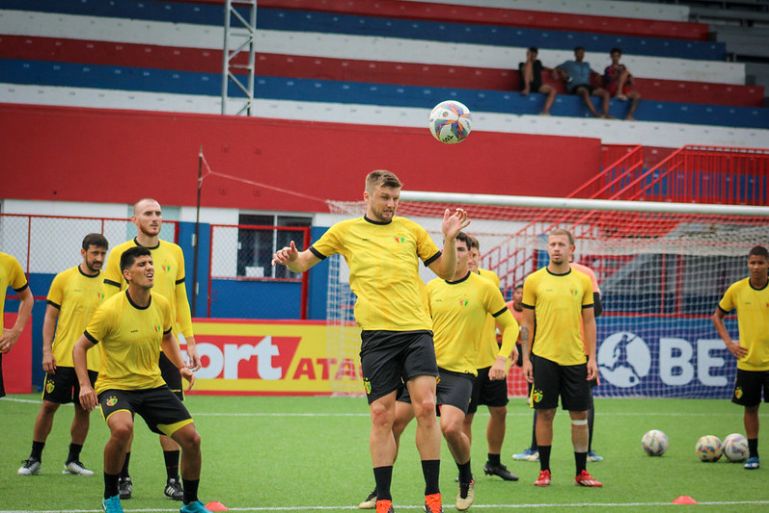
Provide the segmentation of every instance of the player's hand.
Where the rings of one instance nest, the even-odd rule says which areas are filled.
[[[727,344],[727,348],[731,354],[735,356],[735,358],[740,359],[744,358],[747,354],[747,349],[739,345],[739,343],[731,340],[731,343]]]
[[[283,248],[274,253],[272,261],[273,266],[277,264],[286,265],[291,262],[295,261],[298,257],[299,253],[293,241],[292,240],[288,246]]]
[[[22,332],[12,329],[3,329],[3,333],[0,336],[0,353],[6,353],[10,351],[12,347],[18,340]]]
[[[514,365],[516,361],[517,362],[519,356],[518,345],[519,344],[514,344],[513,347],[512,351],[510,355],[511,363],[512,361]]]
[[[81,405],[84,410],[89,411],[93,410],[98,404],[98,399],[96,393],[90,385],[85,386],[80,386],[79,399]]]
[[[489,371],[489,380],[504,380],[506,377],[506,358],[498,356]]]
[[[201,366],[201,360],[196,348],[196,344],[193,337],[187,340],[186,350],[189,358],[189,367],[192,372],[197,371]],[[192,343],[190,343],[190,339],[192,338]]]
[[[55,373],[56,369],[56,364],[55,359],[51,352],[45,351],[43,354],[42,366],[44,371],[49,374]]]
[[[187,389],[187,391],[191,391],[195,382],[195,377],[193,371],[187,367],[182,367],[180,371],[181,376],[189,382]]]
[[[445,239],[450,240],[454,240],[460,231],[469,225],[470,221],[466,212],[464,209],[458,208],[452,214],[449,208],[445,210],[441,229]]]
[[[598,375],[597,365],[594,359],[590,358],[587,363],[587,380],[592,381],[593,379],[597,379]]]
[[[524,358],[523,362],[522,371],[525,378],[528,383],[533,383],[533,368],[530,360],[525,358]]]

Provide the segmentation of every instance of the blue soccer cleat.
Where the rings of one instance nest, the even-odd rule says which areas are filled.
[[[520,461],[526,461],[535,462],[539,461],[539,454],[537,450],[533,450],[530,448],[526,448],[523,452],[514,454],[512,456],[513,460]]]
[[[600,462],[604,460],[603,456],[598,455],[595,451],[588,451],[587,456],[587,461],[592,462]]]
[[[180,513],[212,513],[199,501],[195,501],[188,504],[183,505],[180,509]]]
[[[120,499],[118,494],[107,499],[103,499],[102,502],[103,511],[106,513],[124,513]]]
[[[759,457],[749,457],[746,461],[744,465],[744,468],[748,470],[752,470],[757,469],[760,467],[760,462]]]

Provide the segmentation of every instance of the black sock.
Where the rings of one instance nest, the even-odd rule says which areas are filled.
[[[534,411],[533,417],[532,432],[532,436],[530,450],[533,452],[537,451],[536,430],[537,413],[535,409]]]
[[[30,459],[34,459],[41,462],[42,452],[45,445],[45,442],[39,442],[33,441],[32,445],[32,449],[30,455]]]
[[[131,453],[130,451],[126,453],[124,462],[123,466],[119,475],[122,478],[126,478],[130,477],[129,472],[129,464]]]
[[[590,408],[588,411],[588,425],[589,437],[588,452],[592,452],[592,444],[594,428],[594,408]]]
[[[467,484],[472,481],[472,477],[471,464],[469,459],[466,463],[462,464],[457,463],[457,467],[459,471],[459,480],[460,484]]]
[[[440,459],[436,460],[422,460],[421,462],[425,483],[425,496],[440,493],[439,483],[440,465]]]
[[[752,457],[758,457],[758,440],[759,439],[756,438],[752,439],[748,439],[749,456]]]
[[[111,497],[118,495],[118,484],[119,474],[107,474],[105,471],[104,476],[104,499],[108,499]]]
[[[550,460],[551,446],[549,445],[546,446],[542,445],[538,447],[539,453],[540,466],[541,470],[550,470]]]
[[[377,467],[373,469],[375,479],[377,495],[377,500],[392,500],[391,493],[390,491],[392,478],[393,466],[385,466],[383,467]]]
[[[586,470],[587,452],[575,452],[576,474],[579,475],[582,471]]]
[[[501,463],[500,454],[495,454],[489,453],[487,454],[488,462],[489,463],[493,465],[501,465]]]
[[[66,463],[69,463],[75,461],[79,461],[80,454],[83,447],[83,445],[72,443],[69,446],[69,453],[67,458]]]
[[[175,450],[173,451],[163,451],[168,480],[172,479],[176,479],[178,481],[179,477],[178,472],[179,466],[180,450]]]
[[[193,502],[198,501],[198,494],[199,480],[192,480],[182,479],[183,493],[183,504],[189,504]]]

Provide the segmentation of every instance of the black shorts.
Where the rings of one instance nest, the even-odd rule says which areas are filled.
[[[577,94],[577,90],[581,88],[587,89],[588,93],[588,94],[592,94],[595,89],[597,89],[593,86],[588,84],[578,84],[576,85],[569,85],[568,88],[568,93],[574,95],[572,94]]]
[[[769,371],[750,371],[737,369],[734,391],[731,402],[748,407],[754,407],[759,405],[763,394],[764,402],[769,402]]]
[[[478,373],[473,382],[472,398],[468,409],[468,413],[475,413],[480,405],[486,405],[490,407],[501,407],[506,406],[508,402],[507,389],[507,380],[490,380],[489,377],[490,366],[482,369],[478,369]]]
[[[182,377],[180,371],[161,350],[159,360],[159,366],[163,380],[165,381],[169,389],[182,401],[184,400]]]
[[[80,390],[79,382],[74,367],[61,367],[57,366],[54,374],[45,374],[43,390],[43,400],[59,404],[78,403]],[[89,371],[88,372],[91,387],[95,384],[98,374],[96,371]]]
[[[108,420],[111,415],[119,411],[128,411],[133,415],[138,414],[144,419],[151,431],[163,435],[170,436],[179,429],[193,422],[189,412],[179,399],[166,385],[155,389],[133,390],[105,390],[98,395],[103,417]]]
[[[371,330],[361,332],[362,341],[360,353],[364,385],[369,405],[375,400],[399,389],[408,380],[418,376],[439,376],[433,344],[432,332],[427,330],[407,332]]]
[[[470,374],[454,372],[439,368],[439,379],[436,388],[436,394],[437,398],[436,405],[438,410],[436,413],[440,416],[440,407],[444,405],[450,405],[462,410],[466,415],[471,401],[473,386],[473,378],[475,377]],[[397,400],[402,402],[411,403],[410,395],[405,385],[402,390],[398,393]]]
[[[560,396],[563,409],[570,411],[586,411],[591,408],[592,400],[592,395],[590,383],[587,379],[587,364],[563,366],[553,361],[534,355],[532,357],[534,382],[531,393],[532,404],[535,409],[555,409],[558,405],[558,397]]]

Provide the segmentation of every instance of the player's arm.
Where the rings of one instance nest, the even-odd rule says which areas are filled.
[[[490,370],[489,375],[490,379],[504,379],[507,372],[507,364],[508,358],[514,361],[518,358],[516,345],[516,341],[519,335],[520,329],[511,312],[506,308],[502,312],[495,316],[496,325],[502,334],[502,343],[494,364]]]
[[[716,330],[720,337],[731,354],[735,356],[738,359],[744,358],[747,354],[747,349],[739,345],[739,342],[733,340],[726,327],[724,321],[724,319],[729,312],[725,311],[719,304],[716,308],[712,316],[712,320]]]
[[[20,304],[17,317],[13,327],[9,329],[4,329],[2,334],[0,334],[0,353],[7,353],[18,340],[22,333],[27,322],[30,317],[34,302],[34,298],[29,286],[25,285],[23,289],[16,291],[20,300]]]
[[[191,390],[195,380],[194,373],[185,363],[181,354],[178,343],[170,328],[164,335],[161,344],[163,352],[175,366],[179,369],[180,373],[189,383],[187,390]]]
[[[56,372],[56,362],[52,352],[52,346],[57,322],[60,310],[58,305],[54,306],[50,300],[45,311],[43,326],[43,356],[42,365],[45,372],[50,374]]]
[[[188,300],[183,277],[182,279],[176,281],[175,295],[176,303],[177,323],[186,343],[187,352],[190,359],[190,366],[193,371],[199,369],[201,365],[200,358],[196,346],[196,342],[192,327],[191,309]]]
[[[582,317],[584,337],[584,346],[588,356],[587,369],[587,379],[592,380],[597,377],[596,350],[596,326],[594,310],[592,306],[584,306],[582,309]]]
[[[533,309],[524,307],[522,314],[522,319],[520,331],[520,339],[522,354],[522,370],[527,381],[531,383],[533,380],[533,371],[530,358],[531,354],[531,350],[533,342],[532,338],[535,313]]]
[[[593,293],[594,315],[595,318],[599,317],[602,313],[603,309],[601,300],[601,296],[600,292],[594,291]]]
[[[96,407],[98,403],[98,399],[91,383],[87,367],[87,352],[95,346],[95,343],[84,333],[75,344],[73,350],[73,363],[80,387],[79,398],[81,406],[87,411],[90,411]]]
[[[322,260],[309,249],[299,252],[292,240],[289,246],[283,248],[274,253],[272,261],[272,265],[280,264],[285,266],[291,271],[297,273],[305,272]]]
[[[427,266],[437,275],[444,280],[449,280],[453,278],[456,266],[456,253],[455,240],[460,231],[470,224],[467,214],[463,209],[456,209],[453,214],[449,209],[445,210],[441,229],[444,237],[444,246],[440,256]]]

